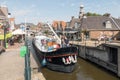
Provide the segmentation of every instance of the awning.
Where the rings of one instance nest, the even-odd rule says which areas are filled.
[[[13,35],[10,33],[6,34],[6,35],[5,39],[9,38]],[[3,40],[4,38],[4,34],[0,35],[0,40]]]
[[[69,33],[73,34],[79,32],[77,31],[62,31],[64,32],[60,31],[56,31],[56,33]]]
[[[13,35],[22,35],[27,33],[21,30],[22,29],[18,29],[12,32]]]

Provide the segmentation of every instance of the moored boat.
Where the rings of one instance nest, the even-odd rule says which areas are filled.
[[[35,36],[35,38],[33,40],[33,45],[36,51],[36,54],[41,64],[46,66],[48,68],[52,70],[63,72],[71,72],[75,69],[75,65],[77,62],[77,53],[78,55],[77,50],[78,49],[74,46],[69,46],[71,45],[63,47],[55,41],[55,39],[44,36],[40,35],[42,36]]]

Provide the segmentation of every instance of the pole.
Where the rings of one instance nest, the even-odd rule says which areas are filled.
[[[30,60],[30,49],[28,47],[28,43],[27,45],[28,41],[26,37],[25,44],[27,47],[27,54],[25,54],[25,80],[31,80],[31,73]]]
[[[6,25],[4,25],[4,48],[6,48]]]
[[[30,49],[28,47],[28,43],[27,32],[25,28],[25,30],[26,34],[25,35],[25,44],[27,48],[27,53],[25,55],[25,80],[31,80],[31,73],[30,60]],[[25,26],[26,28],[26,18],[25,20]]]

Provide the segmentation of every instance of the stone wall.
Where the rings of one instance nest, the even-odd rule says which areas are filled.
[[[109,60],[108,54],[107,51],[102,50],[100,49],[88,47],[86,50],[86,54],[90,55],[101,60],[108,62]]]

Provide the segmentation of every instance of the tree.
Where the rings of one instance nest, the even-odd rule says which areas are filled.
[[[89,16],[102,16],[100,14],[88,12],[84,15]]]
[[[110,15],[110,13],[107,13],[103,14],[103,16],[109,17]]]

